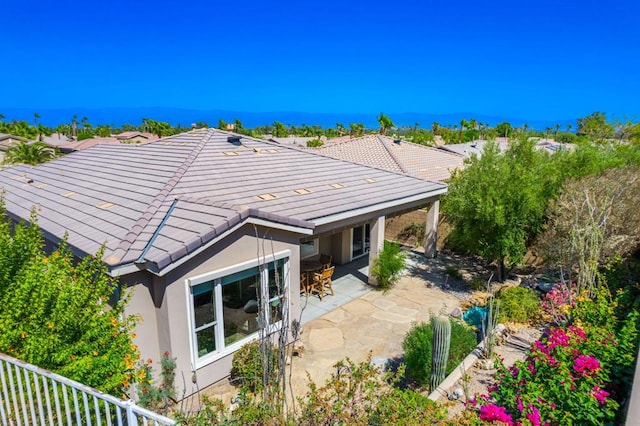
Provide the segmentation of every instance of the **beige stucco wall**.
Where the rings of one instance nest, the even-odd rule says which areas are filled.
[[[253,227],[245,226],[212,247],[161,278],[141,273],[122,277],[120,281],[132,284],[133,296],[127,308],[127,314],[140,314],[143,318],[136,331],[137,335],[136,343],[140,348],[143,359],[151,358],[157,364],[163,352],[169,351],[172,357],[176,357],[176,383],[179,395],[189,395],[228,376],[231,368],[231,353],[194,371],[189,336],[189,320],[187,310],[187,299],[186,280],[197,276],[256,259],[258,246]],[[289,250],[290,284],[290,319],[300,318],[299,279],[299,236],[291,233],[269,229],[261,249],[276,253]],[[265,235],[265,229],[259,229],[259,235]],[[182,390],[183,378],[186,383],[186,388]]]

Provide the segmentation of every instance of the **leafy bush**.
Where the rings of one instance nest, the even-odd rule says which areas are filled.
[[[324,145],[324,143],[322,140],[318,139],[314,139],[306,142],[306,146],[310,148],[320,147]]]
[[[258,341],[254,341],[244,345],[237,351],[233,355],[232,361],[231,380],[240,387],[255,393],[257,393],[263,389],[264,384],[264,369],[261,357],[260,345]],[[277,352],[274,347],[270,347],[269,350],[268,368],[273,371],[266,378],[268,382],[274,379],[275,369],[272,367],[277,366]]]
[[[60,248],[49,255],[42,250],[43,239],[34,214],[29,224],[18,223],[13,231],[0,199],[0,320],[0,351],[114,395],[122,395],[125,391],[140,353],[132,341],[136,318],[124,314],[127,297],[115,301],[114,293],[118,283],[107,274],[106,265],[102,262],[103,250],[94,256],[87,256],[76,264],[72,254],[63,241]]]
[[[383,290],[388,290],[398,281],[400,272],[404,269],[406,257],[405,253],[401,252],[399,244],[391,242],[385,240],[384,243],[383,249],[379,254],[378,258],[374,260],[371,271],[377,282],[379,287]]]
[[[539,319],[541,311],[540,299],[537,293],[532,289],[525,287],[508,287],[500,292],[498,296],[500,303],[499,320],[520,323],[524,323],[536,321]]]
[[[394,387],[403,374],[404,368],[400,368],[398,372],[386,375],[370,364],[369,360],[358,364],[347,359],[335,364],[336,371],[321,388],[311,383],[306,397],[301,401],[301,413],[294,423],[298,425],[389,425],[432,425],[446,418],[446,410],[419,393],[409,390],[401,390]]]
[[[427,322],[418,325],[414,325],[404,338],[403,345],[403,349],[405,353],[405,358],[408,369],[409,376],[422,385],[428,384],[431,371],[433,329],[431,323]],[[447,376],[454,370],[475,347],[477,343],[475,331],[463,323],[455,320],[451,322],[451,341],[446,371]]]

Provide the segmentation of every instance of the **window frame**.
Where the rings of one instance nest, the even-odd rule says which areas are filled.
[[[300,244],[300,259],[302,260],[307,259],[316,255],[319,254],[319,240],[320,239],[316,238],[315,239],[308,241],[306,241]],[[302,249],[302,244],[306,244],[304,243],[312,243],[313,245],[313,250],[311,253],[305,254],[303,256]]]
[[[188,333],[192,367],[194,370],[199,369],[235,352],[245,344],[258,338],[260,332],[256,332],[244,338],[225,347],[224,341],[224,325],[224,320],[222,296],[222,279],[227,276],[247,270],[262,265],[268,265],[283,259],[282,296],[282,300],[288,303],[290,290],[290,274],[291,250],[283,250],[272,255],[266,256],[266,261],[255,259],[246,261],[189,278],[185,280],[185,286],[188,321]],[[193,287],[212,281],[213,301],[216,320],[199,327],[195,327],[195,316]],[[213,326],[216,350],[203,356],[198,355],[196,331]],[[267,325],[269,333],[279,330],[282,325],[282,320]],[[261,278],[269,280],[269,269],[265,267],[262,273],[266,275]],[[269,295],[269,302],[279,295]]]

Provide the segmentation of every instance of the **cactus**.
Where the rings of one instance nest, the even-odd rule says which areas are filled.
[[[432,356],[430,383],[430,391],[433,392],[444,379],[446,372],[446,368],[448,360],[451,338],[451,325],[448,317],[442,315],[437,317],[432,317],[431,321],[433,329]]]

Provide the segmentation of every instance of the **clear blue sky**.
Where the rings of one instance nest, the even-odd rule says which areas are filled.
[[[598,109],[615,116],[640,116],[640,0],[623,0],[610,2],[588,0],[484,1],[349,1],[182,1],[116,0],[95,2],[31,0],[3,0],[1,8],[0,42],[3,60],[0,69],[0,107],[54,108],[61,107],[123,107],[156,106],[244,111],[363,112],[473,113],[532,119],[563,119],[586,115]]]

